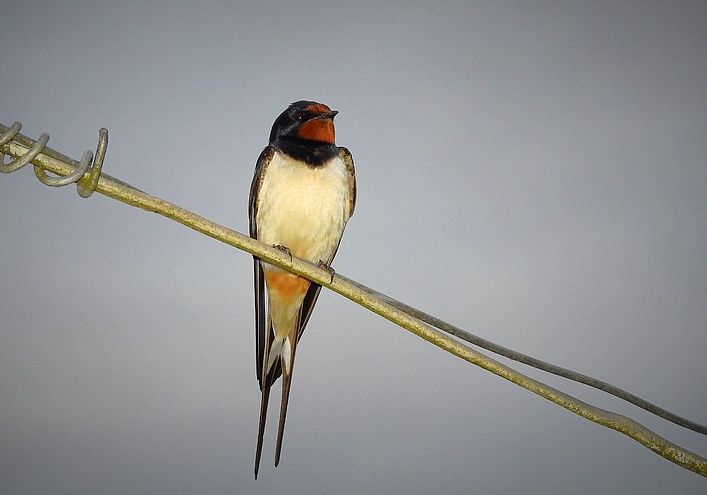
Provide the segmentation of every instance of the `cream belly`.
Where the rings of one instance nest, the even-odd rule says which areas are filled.
[[[270,162],[259,191],[256,222],[259,240],[268,244],[287,247],[294,256],[316,263],[320,261],[331,262],[347,221],[349,194],[346,168],[342,159],[337,156],[321,166],[313,167],[276,152]],[[268,295],[268,315],[273,327],[276,342],[280,342],[295,330],[301,305],[310,282],[271,265],[263,264]]]
[[[316,263],[323,261],[329,263],[332,259],[346,223],[346,212],[349,199],[346,165],[338,155],[323,165],[314,167],[276,152],[269,165],[259,192],[257,222],[259,240],[268,244],[285,246],[297,257]]]

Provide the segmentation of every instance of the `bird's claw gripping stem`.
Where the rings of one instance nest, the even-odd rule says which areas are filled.
[[[327,271],[330,275],[330,279],[329,283],[332,284],[334,280],[335,273],[336,273],[334,269],[326,263],[324,261],[320,260],[318,264],[318,267],[323,269]]]

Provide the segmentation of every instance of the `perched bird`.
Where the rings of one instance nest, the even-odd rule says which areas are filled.
[[[330,265],[337,251],[346,224],[354,211],[356,196],[355,172],[352,156],[346,148],[336,146],[333,118],[338,113],[323,104],[312,101],[298,101],[290,105],[274,122],[267,145],[258,159],[250,192],[249,213],[251,237],[284,250],[294,256],[330,269]],[[255,319],[256,331],[256,374],[261,390],[261,403],[254,472],[257,479],[262,448],[270,390],[276,379],[282,374],[282,394],[275,457],[275,467],[279,463],[296,349],[321,290],[321,286],[254,258]]]

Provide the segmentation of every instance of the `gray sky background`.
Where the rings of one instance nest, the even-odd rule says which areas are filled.
[[[707,422],[707,10],[703,2],[393,2],[204,4],[194,8],[191,2],[2,2],[0,21],[0,121],[21,120],[29,137],[50,131],[52,147],[77,158],[95,144],[99,126],[111,131],[105,172],[239,231],[247,231],[247,196],[253,168],[275,118],[292,100],[317,99],[337,109],[337,142],[351,149],[358,169],[359,201],[334,265],[337,271],[497,342],[604,379],[703,424]],[[707,481],[666,461],[626,437],[589,422],[430,345],[332,293],[323,294],[299,351],[281,467],[273,469],[274,423],[268,428],[260,481],[252,481],[259,394],[254,372],[251,257],[176,224],[98,195],[83,201],[71,187],[57,190],[40,185],[29,168],[0,179],[0,486],[2,493],[211,493],[528,493],[705,493]],[[677,443],[706,455],[707,440],[602,394],[514,366],[593,403],[633,417]]]

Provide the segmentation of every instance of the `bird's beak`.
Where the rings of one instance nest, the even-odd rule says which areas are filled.
[[[338,113],[338,111],[334,110],[331,111],[322,113],[315,116],[308,120],[330,119],[333,119]]]

